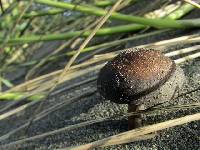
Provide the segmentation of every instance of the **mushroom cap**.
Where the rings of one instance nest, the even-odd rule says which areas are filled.
[[[174,61],[169,58],[165,56],[160,52],[155,50],[149,49],[130,49],[121,53],[112,60],[107,63],[100,71],[99,76],[97,82],[97,86],[98,90],[103,97],[114,102],[119,103],[130,104],[128,103],[134,104],[134,100],[138,105],[138,99],[156,90],[167,81],[174,72],[176,68]]]
[[[176,102],[176,100],[171,98],[177,97],[186,79],[184,73],[184,71],[178,66],[176,66],[176,68],[174,72],[166,82],[156,90],[155,90],[148,94],[144,96],[143,96],[136,100],[131,102],[131,104],[135,105],[139,105],[144,104],[144,105],[146,108],[154,106],[158,104],[163,103],[168,101],[168,102],[172,103]]]

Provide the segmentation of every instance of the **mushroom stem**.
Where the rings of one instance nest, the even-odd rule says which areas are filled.
[[[142,115],[136,115],[128,117],[128,128],[129,130],[143,126],[142,125]],[[144,105],[139,105],[129,104],[128,107],[128,113],[135,112],[139,110],[144,110],[144,108],[145,110]]]

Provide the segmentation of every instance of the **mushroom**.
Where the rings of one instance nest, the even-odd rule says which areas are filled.
[[[183,84],[185,77],[183,72],[181,68],[177,66],[174,61],[166,56],[160,52],[152,49],[130,49],[122,52],[109,62],[100,70],[99,75],[97,81],[97,88],[99,92],[104,98],[119,104],[128,104],[128,112],[134,112],[138,110],[145,109],[164,102],[169,101],[173,97],[176,90],[181,88]],[[142,126],[142,119],[140,114],[136,116],[132,116],[128,118],[128,123],[129,129],[131,129]]]

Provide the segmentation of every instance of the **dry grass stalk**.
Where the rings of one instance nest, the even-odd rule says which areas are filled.
[[[179,64],[184,62],[190,60],[200,57],[200,52],[196,52],[198,53],[193,54],[180,58],[176,60],[174,60],[176,64]]]
[[[200,5],[196,2],[193,0],[183,0],[186,2],[200,9]]]
[[[162,48],[163,46],[167,46],[167,47],[182,43],[185,44],[193,43],[198,42],[200,42],[200,38],[198,34],[193,34],[195,35],[189,35],[183,36],[176,38],[168,40],[165,40],[157,42],[150,44],[142,45],[138,47],[145,47],[145,48],[149,47],[158,49],[160,47]]]
[[[165,56],[170,57],[179,55],[191,52],[195,51],[200,50],[200,45],[194,45],[196,46],[191,46],[187,48],[182,49],[173,51],[165,54]]]
[[[99,147],[107,147],[105,146],[120,144],[122,140],[124,144],[125,143],[128,143],[139,137],[146,135],[150,133],[155,132],[172,127],[177,126],[194,121],[200,120],[200,113],[195,113],[197,114],[189,115],[185,116],[180,118],[174,119],[159,123],[143,127],[135,129],[125,132],[112,136],[94,142],[79,146],[70,148],[66,148],[62,150],[88,150],[93,149]]]

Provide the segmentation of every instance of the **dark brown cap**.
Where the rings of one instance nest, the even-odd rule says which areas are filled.
[[[97,83],[98,90],[103,97],[109,100],[113,101],[117,103],[131,103],[135,100],[157,89],[168,80],[171,75],[174,71],[176,67],[174,61],[169,58],[165,56],[160,52],[155,50],[149,49],[130,49],[121,53],[112,60],[107,63],[100,71]]]

